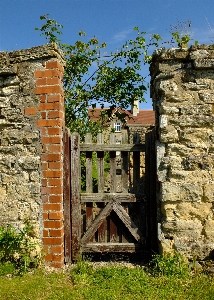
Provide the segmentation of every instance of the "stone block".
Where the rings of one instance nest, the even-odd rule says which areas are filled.
[[[177,141],[178,141],[178,132],[174,126],[170,125],[166,125],[165,129],[160,127],[160,142],[163,143],[173,143]]]
[[[174,235],[172,234],[178,235],[184,237],[194,238],[196,239],[200,237],[201,236],[201,232],[203,228],[203,226],[201,222],[197,220],[187,220],[179,219],[175,219],[173,220],[168,220],[162,223],[162,230],[165,236],[166,235]]]
[[[178,183],[165,182],[161,183],[161,201],[163,202],[167,201],[171,202],[178,201],[184,201],[199,202],[202,200],[203,192],[202,186],[198,185],[197,186],[193,183]]]
[[[203,188],[204,188],[204,201],[208,202],[212,202],[210,203],[214,202],[214,183],[208,183],[210,184],[205,184]]]
[[[204,231],[206,238],[211,239],[214,243],[214,220],[206,220],[204,228]]]

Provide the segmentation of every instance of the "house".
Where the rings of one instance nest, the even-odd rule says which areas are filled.
[[[114,130],[116,137],[116,141],[120,142],[123,132],[128,132],[128,137],[129,143],[144,143],[145,139],[145,133],[149,131],[154,127],[155,123],[155,112],[152,110],[140,110],[139,107],[137,100],[134,106],[129,110],[123,110],[120,108],[115,108],[111,116],[112,117],[107,118],[104,125],[106,124],[109,125],[107,130],[109,133],[109,128]],[[88,112],[89,120],[96,121],[100,120],[102,114],[107,108],[103,109],[99,108],[89,108]],[[119,113],[124,116],[123,120],[117,117]]]

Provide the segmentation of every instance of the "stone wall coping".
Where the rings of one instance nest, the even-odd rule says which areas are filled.
[[[29,49],[17,50],[10,52],[0,52],[0,69],[8,67],[11,63],[17,63],[27,61],[31,61],[45,59],[57,58],[63,66],[64,65],[65,65],[63,52],[62,51],[57,44],[56,44],[50,43],[52,44],[47,44],[30,48]]]
[[[152,56],[152,62],[159,61],[177,60],[198,59],[202,59],[200,58],[206,59],[210,59],[214,58],[214,44],[208,45],[202,44],[200,45],[193,45],[188,48],[169,48],[171,49],[161,48],[155,50]]]

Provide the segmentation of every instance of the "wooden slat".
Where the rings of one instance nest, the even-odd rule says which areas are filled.
[[[87,193],[91,193],[93,192],[92,177],[92,153],[91,151],[87,151],[86,154],[86,191]],[[92,141],[92,137],[90,133],[87,133],[85,137],[85,143],[90,144]]]
[[[80,196],[81,201],[82,203],[87,202],[110,202],[114,201],[119,202],[136,202],[136,196],[135,194],[123,193],[105,193],[107,194],[101,193],[82,193]]]
[[[100,243],[108,241],[107,240],[107,222],[105,217],[103,220],[103,221],[99,227],[97,233],[98,242]],[[97,203],[97,206],[100,210],[100,212],[104,209],[105,205],[104,203]]]
[[[107,252],[124,252],[128,253],[141,252],[142,250],[140,245],[139,244],[129,243],[88,243],[82,247],[83,251],[88,252],[98,252],[102,253]]]
[[[72,259],[74,260],[78,259],[80,253],[80,249],[81,227],[81,215],[80,194],[80,155],[79,140],[79,136],[77,133],[73,133],[71,137],[71,194],[72,208],[71,212],[72,224]]]
[[[110,154],[110,192],[112,193],[116,192],[116,151],[111,151]],[[110,138],[110,144],[115,144],[115,134],[113,133],[111,133]]]
[[[104,151],[98,151],[97,154],[97,162],[98,180],[98,191],[99,193],[103,193],[104,191]],[[97,138],[97,144],[103,144],[104,142],[104,137],[102,133],[98,133]]]
[[[82,239],[82,244],[86,244],[97,230],[102,223],[104,219],[105,218],[107,217],[112,209],[112,203],[108,203],[105,207],[95,219],[94,221],[88,229],[84,235]]]
[[[111,151],[110,154],[110,192],[112,193],[116,192],[116,182],[117,184],[116,175],[116,151]],[[115,216],[112,212],[109,217],[109,224],[108,241],[111,242],[117,242],[118,240],[117,227],[116,223]],[[114,144],[115,146],[115,135],[116,134],[112,133],[110,135],[110,144]]]
[[[71,157],[70,140],[70,133],[69,129],[65,128],[64,127],[63,136],[63,187],[64,209],[64,226],[65,248],[65,262],[70,264],[71,260],[71,170],[70,155]]]
[[[138,193],[140,189],[140,152],[134,152],[133,155],[133,193]],[[140,143],[140,139],[139,134],[134,134],[134,138],[133,136],[134,142],[135,144],[139,144]]]
[[[127,193],[128,193],[129,186],[128,171],[128,165],[129,161],[128,156],[129,155],[128,152],[123,151],[121,152],[122,168],[121,174],[122,184],[122,192]],[[123,134],[122,137],[122,144],[128,143],[127,142],[127,134]]]
[[[115,202],[113,204],[113,209],[128,229],[133,236],[137,241],[140,241],[141,237],[141,235],[140,231],[133,221],[132,221],[130,217],[120,204],[119,204]]]
[[[86,154],[86,193],[91,193],[93,192],[93,188],[92,171],[92,151],[87,151]],[[84,204],[86,205],[85,210],[86,208],[86,230],[88,229],[93,221],[93,203],[91,202]],[[92,142],[92,135],[89,133],[87,133],[85,137],[85,143],[87,144],[91,144]],[[94,240],[94,238],[93,238],[89,241],[93,242]]]
[[[133,144],[116,144],[112,145],[106,144],[101,145],[99,144],[89,144],[81,143],[80,147],[80,151],[118,151],[139,152],[139,151],[144,152],[145,152],[145,144],[141,144],[137,145]]]

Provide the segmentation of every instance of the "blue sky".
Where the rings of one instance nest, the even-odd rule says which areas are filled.
[[[34,30],[35,27],[40,27],[42,23],[39,18],[40,15],[48,14],[64,26],[62,39],[64,43],[74,43],[78,38],[78,30],[84,30],[89,38],[95,36],[101,41],[107,42],[109,51],[120,47],[127,39],[131,39],[134,33],[133,28],[137,25],[141,31],[145,31],[150,34],[155,33],[159,33],[165,41],[170,39],[170,25],[176,25],[178,20],[181,22],[191,21],[190,32],[191,36],[194,40],[198,40],[200,44],[205,43],[209,44],[214,43],[214,0],[0,0],[0,51],[9,51],[28,48],[46,43],[45,37],[40,37],[39,32]],[[147,102],[140,105],[141,109],[151,109],[152,105],[148,95],[146,96]],[[149,69],[145,69],[146,75]]]

